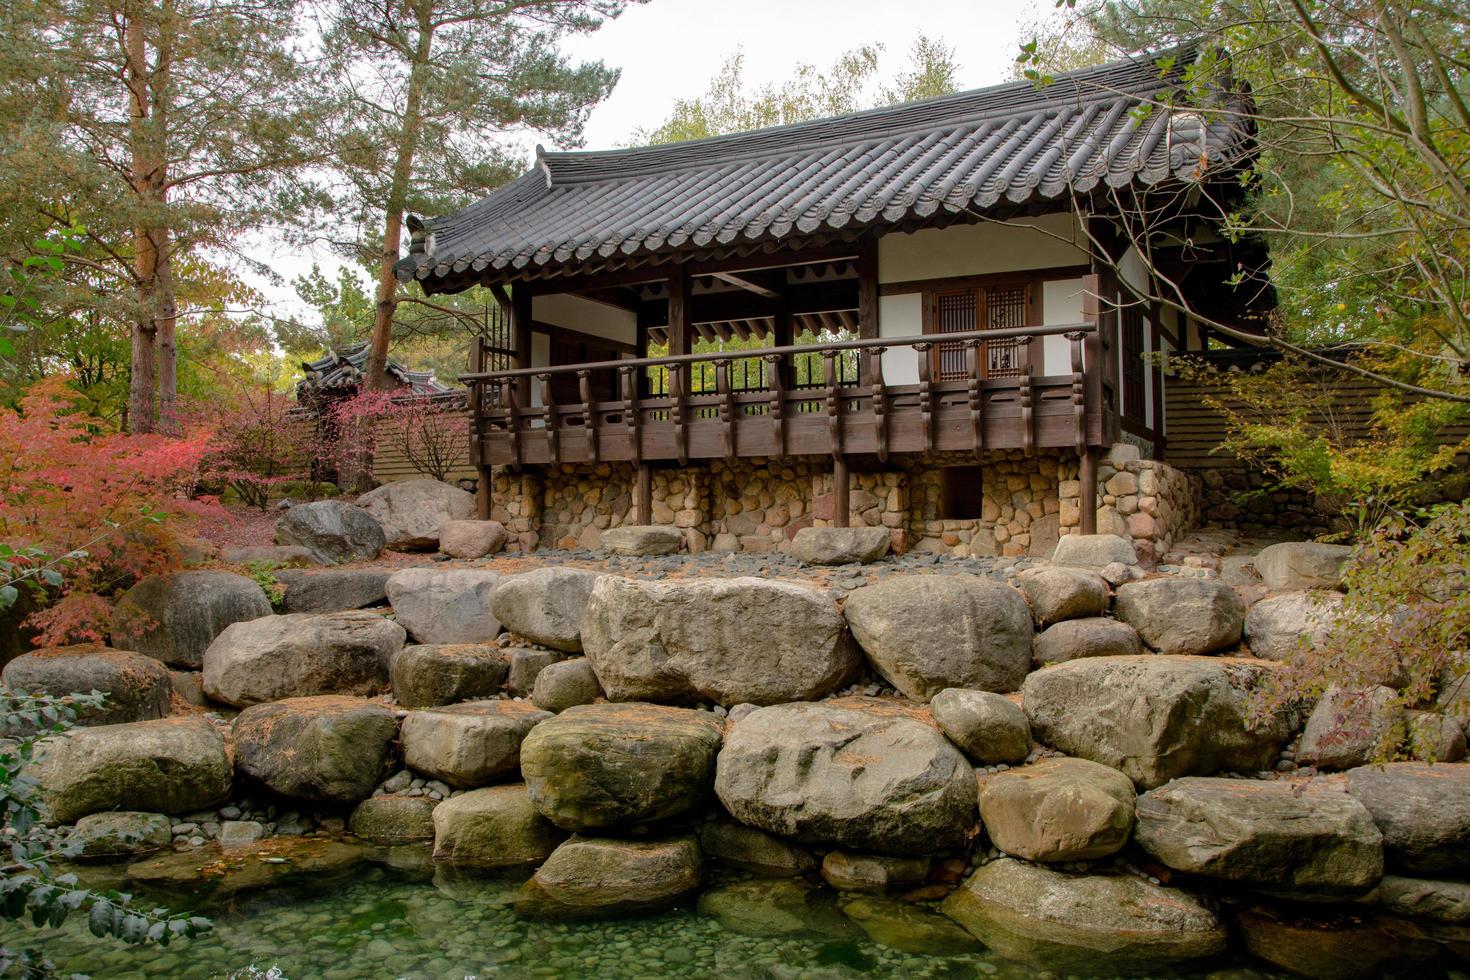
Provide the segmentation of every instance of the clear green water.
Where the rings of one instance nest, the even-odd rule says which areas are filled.
[[[988,952],[950,957],[908,955],[867,940],[747,936],[729,930],[689,908],[649,918],[580,924],[535,923],[518,920],[509,907],[519,883],[504,879],[428,880],[422,875],[371,867],[358,869],[346,883],[241,896],[222,907],[195,907],[215,918],[212,934],[164,949],[137,949],[91,938],[79,920],[56,930],[32,930],[8,923],[0,928],[0,940],[10,947],[40,949],[63,973],[80,972],[99,978],[163,977],[194,978],[246,976],[250,967],[294,980],[351,980],[370,977],[453,978],[688,978],[784,980],[834,980],[851,977],[957,978],[1038,976],[1036,971],[1002,960]],[[1237,980],[1265,975],[1230,962],[1193,974],[1159,973]]]

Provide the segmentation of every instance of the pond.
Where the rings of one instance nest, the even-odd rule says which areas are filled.
[[[873,941],[836,911],[840,898],[828,889],[814,889],[813,900],[828,913],[813,915],[813,931],[797,936],[741,934],[690,908],[644,918],[576,924],[529,922],[518,919],[510,908],[520,881],[503,877],[429,877],[423,872],[366,864],[345,878],[194,902],[192,910],[213,916],[216,930],[206,936],[165,948],[135,948],[92,938],[79,918],[56,930],[31,930],[8,922],[0,928],[0,940],[10,947],[39,949],[64,974],[74,972],[101,978],[164,977],[174,978],[283,977],[293,980],[351,980],[370,977],[446,978],[697,978],[783,980],[837,980],[852,977],[957,978],[1047,976],[984,951],[945,956],[908,954]],[[1188,972],[1158,971],[1157,976],[1247,980],[1275,975],[1229,960]],[[179,906],[181,892],[147,894]],[[790,887],[763,880],[759,887]]]

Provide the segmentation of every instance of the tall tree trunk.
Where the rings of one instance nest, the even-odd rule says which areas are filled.
[[[131,368],[129,402],[129,430],[134,433],[152,433],[154,420],[156,323],[153,319],[153,288],[156,278],[158,251],[147,226],[146,215],[140,215],[134,229],[134,271],[138,302],[131,340]],[[149,103],[144,25],[141,8],[134,3],[125,10],[126,85],[129,93],[129,136],[131,163],[130,184],[137,204],[143,203],[150,180],[146,148],[149,144],[148,121]]]
[[[396,312],[397,283],[393,269],[398,260],[404,212],[414,159],[422,128],[421,108],[428,77],[428,63],[432,47],[431,2],[417,4],[419,34],[411,68],[405,102],[402,128],[385,206],[386,213],[370,354],[367,363],[365,386],[367,390],[383,390],[387,388],[386,365],[393,318]]]
[[[167,132],[170,124],[169,105],[176,6],[174,0],[165,0],[161,5],[156,67],[150,77],[149,89],[152,96],[151,178],[154,191],[153,202],[159,211],[152,235],[156,250],[154,300],[153,310],[157,361],[156,397],[157,401],[157,431],[170,436],[181,435],[177,390],[177,308],[172,267],[173,243],[168,214],[165,210],[168,194]]]

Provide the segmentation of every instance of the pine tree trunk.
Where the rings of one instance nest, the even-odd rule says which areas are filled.
[[[129,430],[135,434],[150,433],[154,428],[154,405],[156,378],[155,357],[156,324],[153,318],[153,288],[156,281],[157,251],[149,230],[141,219],[134,229],[134,275],[138,304],[131,340],[129,411]],[[135,4],[125,10],[126,85],[129,93],[129,127],[131,166],[130,181],[135,198],[144,199],[150,179],[146,148],[149,144],[147,74],[144,28],[141,12]]]
[[[156,431],[169,436],[182,435],[177,392],[177,349],[176,336],[177,310],[172,269],[172,243],[167,231],[161,229],[156,232],[162,239],[155,272],[156,283],[155,296],[157,314],[155,335],[157,366],[156,392],[157,408]]]

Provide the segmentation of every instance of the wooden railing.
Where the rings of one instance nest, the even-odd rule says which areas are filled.
[[[728,457],[872,454],[883,460],[893,453],[1073,447],[1080,453],[1102,444],[1112,388],[1089,376],[1104,365],[1084,363],[1084,341],[1098,329],[1093,322],[892,338],[862,339],[769,348],[490,371],[483,370],[483,346],[477,342],[471,352],[472,371],[459,379],[469,386],[471,456],[478,465],[674,460]],[[985,378],[985,343],[1058,336],[1069,340],[1070,373],[1038,377],[1028,362],[1018,377]],[[908,347],[916,357],[918,384],[887,385],[883,376],[883,354]],[[933,352],[939,343],[964,349],[968,372],[962,379],[938,381]],[[764,388],[745,388],[731,378],[731,364],[754,357],[765,361]],[[791,384],[793,360],[815,356],[821,359],[821,381],[800,389]],[[562,405],[554,400],[553,376],[576,375],[580,399]],[[667,393],[642,395],[639,382],[650,367],[667,370]],[[619,399],[595,399],[593,379],[601,371],[616,376]],[[715,380],[714,390],[692,390],[689,372],[712,364]],[[839,366],[846,351],[858,353],[857,384]],[[533,385],[541,404],[533,404]]]

